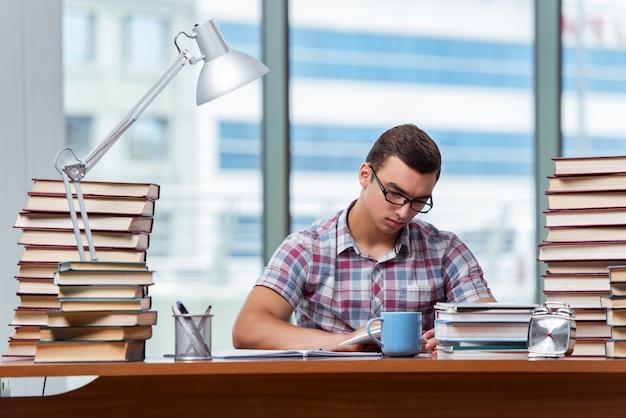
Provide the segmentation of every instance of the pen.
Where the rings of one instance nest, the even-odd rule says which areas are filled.
[[[185,306],[181,301],[177,301],[176,304],[181,314],[187,314],[189,313]]]

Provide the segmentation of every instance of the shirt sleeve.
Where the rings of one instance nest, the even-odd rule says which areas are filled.
[[[460,240],[455,234],[452,234],[450,244],[444,256],[444,277],[446,285],[446,290],[447,300],[453,302],[471,302],[480,299],[493,297],[478,261],[467,245]]]
[[[272,289],[286,299],[291,306],[295,308],[303,297],[303,291],[305,284],[310,262],[310,253],[301,242],[297,233],[293,233],[288,236],[275,251],[260,277],[256,280],[256,285],[266,287]]]

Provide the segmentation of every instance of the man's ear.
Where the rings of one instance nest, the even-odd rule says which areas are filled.
[[[371,180],[372,176],[371,173],[371,169],[368,163],[363,163],[360,167],[358,175],[359,179],[359,182],[362,188],[368,187],[367,186]]]

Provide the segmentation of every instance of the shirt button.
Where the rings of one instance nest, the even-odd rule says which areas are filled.
[[[374,300],[374,301],[376,304],[380,304],[381,303],[381,299],[379,297],[375,297]]]

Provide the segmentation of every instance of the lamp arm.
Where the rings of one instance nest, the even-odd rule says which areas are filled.
[[[89,153],[85,159],[74,164],[64,166],[62,170],[74,181],[80,181],[138,118],[143,112],[161,92],[172,80],[185,65],[194,64],[199,61],[189,56],[188,50],[182,50],[171,65],[155,83],[150,88],[142,98],[124,116],[121,120],[104,139]]]
[[[179,53],[175,60],[143,96],[124,116],[113,129],[81,162],[70,148],[65,148],[58,153],[55,162],[55,166],[62,176],[80,258],[83,262],[86,257],[76,208],[71,187],[70,180],[74,182],[76,198],[92,261],[97,261],[96,253],[83,194],[81,188],[81,181],[92,168],[139,117],[143,112],[172,80],[184,66],[201,62],[212,61],[232,53],[235,58],[217,67],[226,71],[235,72],[237,76],[226,85],[211,94],[206,94],[212,82],[204,80],[200,90],[200,82],[196,95],[196,104],[202,104],[230,91],[235,88],[261,76],[269,71],[266,67],[247,55],[231,51],[218,29],[211,20],[204,24],[194,26],[193,36],[180,31],[174,39],[174,43]],[[180,48],[176,40],[182,35],[195,40],[201,53],[198,57],[191,56],[188,51]],[[64,151],[71,152],[76,162],[72,164],[61,165],[60,158]],[[205,74],[206,65],[200,75]]]
[[[75,156],[71,149],[65,148],[57,155],[55,164],[58,170],[62,175],[74,231],[76,238],[80,260],[85,261],[86,257],[71,189],[70,184],[70,179],[74,182],[77,200],[92,262],[97,261],[97,257],[80,182],[93,167],[123,134],[138,118],[142,113],[171,81],[185,65],[197,63],[201,59],[190,57],[188,51],[179,49],[179,54],[171,65],[151,87],[138,103],[133,106],[100,144],[96,146],[84,160],[61,167],[59,163],[60,156],[64,151],[69,150]]]

